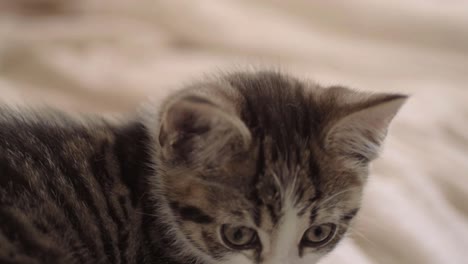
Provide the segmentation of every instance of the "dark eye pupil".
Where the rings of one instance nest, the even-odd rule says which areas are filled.
[[[323,231],[321,227],[317,227],[314,231],[314,233],[315,237],[320,238],[322,237],[323,233]]]
[[[233,236],[233,240],[235,241],[239,241],[237,242],[241,241],[244,236],[244,233],[242,229],[238,229],[234,232]]]

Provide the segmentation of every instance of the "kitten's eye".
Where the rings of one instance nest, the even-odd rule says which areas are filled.
[[[324,245],[330,241],[333,238],[336,231],[336,225],[331,223],[326,223],[328,224],[324,224],[310,227],[304,234],[302,241],[302,242],[304,246],[313,247],[319,247]]]
[[[253,248],[257,243],[257,234],[255,230],[247,227],[241,226],[236,226],[224,224],[221,228],[221,236],[225,244],[231,248],[240,250]]]

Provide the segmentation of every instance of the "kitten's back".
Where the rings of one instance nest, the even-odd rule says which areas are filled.
[[[128,224],[130,220],[131,201],[128,187],[122,180],[122,169],[119,164],[117,130],[106,122],[97,120],[91,122],[73,121],[65,116],[57,113],[47,114],[23,113],[3,109],[0,126],[0,262],[27,263],[97,263],[116,263],[122,259],[133,259],[137,253],[126,249],[132,246],[129,240],[131,231]]]

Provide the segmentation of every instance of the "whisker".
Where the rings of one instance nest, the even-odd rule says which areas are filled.
[[[149,216],[158,217],[162,217],[159,215],[153,214],[141,212],[136,212],[137,214]]]
[[[359,222],[363,222],[364,225],[372,225],[372,228],[375,228],[379,230],[384,231],[388,230],[388,229],[383,227],[379,225],[377,221],[372,221],[362,216],[361,216],[356,220]]]
[[[351,239],[357,242],[356,240],[360,239],[359,238],[363,239],[366,243],[366,244],[372,248],[372,250],[377,250],[378,248],[378,247],[377,243],[373,241],[365,235],[360,231],[359,230],[352,227],[348,227],[348,228],[350,235],[347,236],[351,238]],[[359,237],[360,238],[355,237],[351,237],[354,235]]]
[[[294,195],[296,191],[296,187],[298,175],[300,170],[299,166],[296,166],[296,168],[293,175],[293,180],[290,187],[288,189],[288,193],[287,195],[289,196],[291,201],[293,201]]]
[[[281,198],[285,197],[284,196],[284,193],[281,182],[279,178],[279,177],[274,170],[270,169],[270,173],[271,173],[275,181],[280,192]]]
[[[324,204],[330,201],[338,196],[348,192],[353,191],[356,189],[361,188],[356,186],[357,187],[352,187],[336,193],[331,196],[326,198],[325,200],[321,201],[317,204],[316,203],[316,207],[320,207]],[[332,205],[324,207],[320,208],[322,209],[329,209]]]

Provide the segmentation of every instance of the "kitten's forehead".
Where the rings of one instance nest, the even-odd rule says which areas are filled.
[[[227,78],[230,84],[238,94],[238,110],[242,119],[251,131],[255,148],[256,172],[252,173],[255,196],[258,202],[265,206],[273,222],[278,221],[284,212],[285,203],[290,203],[302,213],[312,205],[325,198],[322,194],[327,192],[327,196],[353,188],[357,191],[362,184],[357,174],[345,166],[345,161],[329,155],[324,151],[323,144],[328,121],[338,114],[335,104],[337,99],[333,93],[326,95],[322,93],[324,89],[316,89],[315,85],[305,82],[274,72],[262,72],[264,73],[231,75]]]
[[[319,136],[320,127],[318,127],[322,121],[323,115],[315,107],[314,99],[311,88],[305,83],[299,82],[298,80],[274,73],[264,73],[256,75],[243,75],[242,78],[235,78],[231,75],[230,83],[238,93],[238,105],[241,119],[250,129],[254,136],[261,137],[270,137],[276,148],[281,152],[285,153],[293,151],[297,147],[309,138]]]
[[[311,151],[305,147],[289,153],[279,152],[271,138],[267,138],[259,143],[258,150],[256,180],[254,184],[256,196],[260,203],[268,208],[271,217],[274,225],[280,219],[284,211],[285,206],[293,206],[299,208],[304,208],[309,206],[316,198],[319,192],[313,178],[317,178],[319,173],[316,169],[315,162],[311,160]],[[291,205],[286,205],[287,201]]]
[[[295,202],[299,202],[305,196],[311,200],[317,193],[315,186],[319,172],[318,163],[314,156],[318,154],[315,150],[319,146],[320,128],[316,127],[320,122],[320,114],[313,109],[313,97],[305,85],[295,79],[284,76],[278,73],[267,72],[253,75],[246,74],[229,76],[228,80],[239,94],[239,111],[242,119],[250,129],[254,140],[257,164],[256,181],[254,185],[264,201],[273,204],[276,209],[281,207],[281,198],[289,191],[296,194]]]

